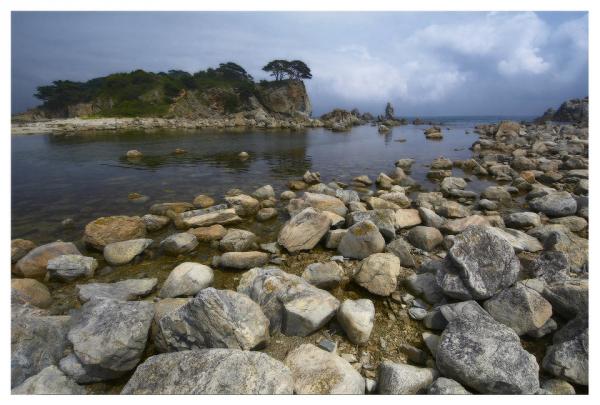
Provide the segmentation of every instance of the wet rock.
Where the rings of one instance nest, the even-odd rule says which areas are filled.
[[[294,394],[364,394],[365,388],[365,382],[362,376],[346,361],[335,354],[324,351],[311,344],[303,344],[289,353],[285,360],[285,364],[292,372],[294,383]]]
[[[341,266],[335,262],[331,261],[323,263],[313,263],[307,266],[302,274],[302,278],[311,284],[319,288],[328,290],[337,287],[342,282],[345,277],[345,272]]]
[[[461,384],[454,380],[448,378],[442,377],[438,377],[428,389],[427,394],[432,395],[470,395],[471,393],[466,390]]]
[[[545,371],[558,378],[580,385],[588,385],[589,351],[589,334],[587,321],[576,319],[565,326],[554,335],[553,344],[547,348],[546,354],[542,362],[542,367]]]
[[[272,199],[275,198],[275,193],[273,187],[270,185],[265,185],[261,187],[260,187],[253,192],[252,196],[257,199],[260,200]]]
[[[412,227],[421,223],[421,219],[418,210],[414,209],[400,209],[396,211],[396,224],[398,228],[402,229]]]
[[[274,218],[278,216],[278,214],[277,209],[273,208],[261,208],[257,213],[256,218],[258,221],[263,222],[267,221]]]
[[[241,222],[242,220],[233,208],[224,208],[227,206],[221,205],[207,208],[206,209],[190,211],[182,214],[182,220],[185,225],[189,227],[207,227],[218,224],[223,226],[228,225],[232,225]]]
[[[227,252],[230,251],[234,251],[238,252],[243,251],[256,250],[258,247],[257,238],[255,234],[249,231],[244,230],[240,229],[229,229],[224,237],[220,241],[219,245],[220,249]]]
[[[212,285],[214,278],[213,270],[209,267],[199,263],[189,262],[184,262],[175,267],[169,274],[158,295],[163,298],[170,298],[182,296],[193,296],[203,289]]]
[[[374,253],[382,252],[385,246],[385,240],[374,223],[368,220],[364,220],[351,226],[344,235],[341,240],[338,247],[338,251],[342,256],[359,259],[362,259]]]
[[[280,198],[283,200],[290,200],[294,198],[296,198],[296,193],[295,193],[292,191],[288,190],[281,193]]]
[[[213,257],[213,266],[236,269],[240,269],[240,270],[263,266],[269,262],[269,255],[266,253],[258,251],[249,251],[247,252],[227,252],[220,256]]]
[[[365,186],[369,186],[373,184],[373,182],[369,177],[365,175],[361,175],[354,178],[353,179],[354,182],[360,183]]]
[[[30,251],[36,247],[35,243],[28,240],[22,239],[12,239],[11,242],[11,263],[15,263],[23,257]]]
[[[269,342],[269,321],[262,312],[260,306],[253,301],[248,296],[229,290],[219,290],[209,287],[200,291],[196,297],[180,308],[163,316],[158,322],[161,335],[169,351],[178,351],[207,348],[224,348],[248,350],[264,347]]]
[[[534,394],[539,388],[538,376],[539,368],[534,356],[530,354],[522,348],[518,335],[511,329],[495,321],[482,310],[464,312],[452,319],[442,334],[436,355],[436,364],[441,373],[446,377],[451,378],[481,393],[496,394]]]
[[[502,202],[505,203],[510,202],[512,198],[510,194],[504,187],[500,186],[489,186],[481,193],[481,197],[489,200]]]
[[[24,277],[33,278],[41,278],[46,274],[48,262],[52,259],[62,255],[81,255],[74,243],[58,241],[42,245],[31,250],[17,262],[14,268],[16,274]]]
[[[260,204],[258,200],[250,196],[244,194],[240,194],[235,196],[225,197],[225,199],[229,205],[233,208],[238,216],[242,217],[255,215],[258,211],[260,207]]]
[[[370,292],[377,295],[388,296],[397,289],[397,279],[400,273],[400,261],[395,255],[388,253],[376,253],[367,257],[360,263],[358,272],[352,277],[356,283]]]
[[[103,298],[95,298],[83,305],[80,310],[75,313],[71,328],[68,333],[68,339],[72,343],[74,353],[71,361],[78,361],[83,373],[72,373],[75,369],[64,362],[60,362],[62,371],[74,378],[78,382],[87,382],[100,381],[115,378],[134,368],[140,361],[146,346],[150,325],[154,314],[154,308],[151,302],[126,302]]]
[[[388,190],[391,189],[395,181],[384,173],[379,173],[379,174],[376,180],[376,183],[379,188]]]
[[[461,204],[454,201],[447,200],[442,203],[434,207],[437,214],[447,218],[463,218],[469,216],[469,211]]]
[[[378,197],[370,197],[365,201],[367,201],[368,207],[373,210],[382,209],[390,209],[395,210],[400,209],[400,206],[394,203],[395,202],[388,201]]]
[[[35,375],[27,379],[20,385],[11,390],[11,395],[82,395],[86,393],[84,388],[78,385],[71,379],[65,376],[56,366],[52,365],[45,368]]]
[[[166,216],[156,215],[151,214],[147,214],[141,217],[141,218],[144,223],[146,227],[147,231],[152,232],[159,230],[163,228],[169,224],[170,218]]]
[[[16,311],[12,308],[11,313],[11,388],[20,385],[27,379],[37,374],[48,366],[56,365],[63,356],[68,346],[68,342],[66,337],[70,320],[70,316],[40,316],[31,311]]]
[[[539,226],[541,225],[540,215],[532,212],[519,212],[517,213],[513,213],[505,216],[504,219],[505,225],[511,228],[524,229]]]
[[[40,308],[47,308],[52,304],[52,298],[50,292],[46,286],[37,280],[25,278],[23,279],[11,279],[11,294],[13,301],[16,299],[20,302],[27,303]]]
[[[300,180],[292,180],[288,182],[288,186],[291,190],[295,190],[297,191],[306,189],[308,186],[304,181]]]
[[[68,254],[58,256],[48,261],[47,268],[48,278],[51,280],[72,281],[80,277],[90,277],[94,275],[94,273],[98,266],[98,262],[95,258],[83,256],[79,254]]]
[[[107,245],[111,243],[146,237],[146,226],[144,222],[140,217],[134,216],[111,216],[109,217],[101,217],[91,222],[86,225],[83,239],[87,244],[96,249],[101,250]]]
[[[181,254],[188,253],[195,249],[198,245],[197,238],[193,235],[189,233],[180,233],[174,234],[170,236],[163,240],[160,244],[161,247],[167,254],[176,256]]]
[[[436,370],[429,368],[421,368],[405,364],[395,363],[386,360],[380,364],[378,374],[377,385],[379,393],[385,395],[413,395],[426,392],[426,390],[438,376],[439,374]]]
[[[131,261],[153,243],[153,239],[135,239],[126,241],[111,243],[105,246],[103,253],[105,259],[109,264],[114,266],[128,263]]]
[[[411,203],[410,198],[406,196],[404,192],[389,192],[379,196],[379,198],[385,201],[392,202],[400,208],[406,208],[410,207]]]
[[[126,152],[126,157],[129,159],[138,159],[142,157],[144,155],[138,150],[134,149]]]
[[[513,329],[519,336],[532,333],[545,325],[552,315],[552,307],[550,303],[534,290],[525,286],[520,283],[516,283],[515,285],[500,292],[491,298],[484,302],[483,307],[495,320]]]
[[[516,253],[524,251],[527,252],[536,252],[542,250],[543,248],[542,244],[535,238],[519,230],[507,228],[503,229],[495,227],[490,227],[489,231],[497,236],[506,240],[514,249]]]
[[[428,251],[428,252],[433,250],[443,241],[443,237],[439,230],[435,228],[431,227],[423,226],[417,226],[409,232],[407,237],[410,243],[414,246],[422,250]]]
[[[186,231],[186,232],[191,234],[195,236],[199,242],[209,242],[222,239],[227,233],[227,229],[221,225],[217,224],[212,226],[204,227],[192,228]]]
[[[415,262],[413,257],[411,253],[411,245],[402,238],[398,238],[389,243],[385,248],[385,251],[393,254],[399,258],[401,266],[405,267],[414,268],[415,266]]]
[[[264,268],[254,268],[244,274],[241,279],[238,286],[238,292],[248,295],[252,300],[258,303],[269,320],[271,333],[280,329],[284,334],[292,336],[306,336],[322,327],[334,316],[339,306],[339,301],[329,293],[313,286],[300,277],[285,272],[275,267],[268,267]]]
[[[534,210],[539,211],[550,217],[562,217],[575,214],[577,211],[577,203],[570,193],[564,191],[560,192],[554,192],[541,197],[535,198],[529,201],[530,207]]]
[[[447,193],[454,189],[460,190],[464,190],[465,189],[467,185],[466,181],[462,178],[454,177],[447,177],[442,180],[442,181],[440,185],[442,192]]]
[[[351,300],[347,299],[340,306],[337,313],[337,319],[351,342],[359,345],[367,343],[374,325],[375,313],[375,308],[373,302],[368,299]]]
[[[204,349],[156,355],[149,358],[137,368],[134,374],[122,390],[121,394],[213,394],[217,395],[232,394],[293,394],[293,382],[290,370],[282,363],[263,353],[226,349]]]
[[[76,287],[80,301],[86,302],[95,298],[102,298],[126,301],[136,300],[141,297],[148,295],[153,291],[157,284],[157,278],[147,278],[143,279],[133,279],[125,280],[113,283],[93,283],[78,285]]]
[[[324,194],[306,192],[299,198],[290,200],[287,209],[292,217],[309,207],[314,209],[316,212],[328,211],[332,212],[343,217],[347,214],[347,209],[344,203],[338,198]]]
[[[211,197],[206,195],[200,194],[195,197],[192,203],[193,204],[195,208],[207,208],[214,205],[215,204],[215,200]]]
[[[290,252],[294,252],[312,249],[319,242],[329,229],[332,221],[325,215],[309,207],[292,217],[283,227],[278,236],[278,243],[284,247]]]

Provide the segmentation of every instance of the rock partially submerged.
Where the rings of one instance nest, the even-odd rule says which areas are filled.
[[[318,212],[309,207],[303,210],[291,218],[284,226],[280,232],[278,238],[278,243],[284,247],[290,252],[294,252],[312,249],[323,237],[329,229],[331,224],[331,219],[326,215]]]
[[[82,255],[73,243],[57,241],[48,244],[42,245],[32,249],[19,260],[18,260],[14,268],[17,275],[30,278],[41,278],[46,274],[48,262],[53,259],[63,255]]]

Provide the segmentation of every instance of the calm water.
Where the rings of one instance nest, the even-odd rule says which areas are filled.
[[[272,184],[278,193],[285,191],[287,180],[301,177],[306,170],[319,171],[324,182],[335,180],[348,182],[357,175],[366,174],[374,179],[378,173],[391,171],[397,158],[412,158],[416,160],[411,176],[429,190],[437,186],[426,179],[427,165],[435,158],[442,155],[452,159],[470,158],[469,148],[478,136],[472,132],[474,125],[485,120],[455,120],[444,125],[444,139],[440,141],[426,140],[422,132],[427,126],[403,126],[394,128],[391,134],[380,135],[374,126],[360,126],[347,133],[335,133],[322,129],[310,129],[300,132],[261,130],[134,131],[85,133],[70,135],[37,135],[12,137],[12,236],[27,238],[41,244],[55,239],[78,240],[86,223],[100,216],[123,214],[143,215],[153,202],[190,201],[199,193],[209,194],[219,201],[229,188],[235,187],[250,192],[263,184]],[[123,156],[130,148],[143,151],[144,157],[138,161],[129,161]],[[133,191],[151,197],[147,203],[133,203],[126,196]],[[488,183],[474,180],[468,188],[477,191]],[[250,159],[241,162],[236,156],[241,150],[250,153]],[[73,218],[73,228],[65,228],[60,223],[66,218]],[[188,154],[176,155],[172,153],[177,147],[187,150]],[[454,169],[456,175],[464,175],[460,170]]]

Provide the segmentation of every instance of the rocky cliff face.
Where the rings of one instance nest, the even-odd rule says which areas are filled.
[[[582,99],[574,99],[566,101],[560,106],[558,110],[551,108],[545,111],[541,117],[536,118],[535,122],[542,123],[547,121],[562,122],[569,122],[587,124],[589,117],[589,105],[588,107],[589,98],[586,97]]]
[[[298,114],[310,116],[312,112],[312,108],[304,83],[298,80],[287,80],[281,81],[269,82],[265,84],[261,84],[258,89],[258,98],[267,111],[274,113],[288,115],[292,116]]]

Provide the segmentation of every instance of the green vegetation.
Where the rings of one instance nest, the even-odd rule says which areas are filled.
[[[286,60],[273,60],[263,67],[262,70],[269,72],[271,76],[274,76],[276,81],[284,80],[286,78],[293,80],[312,79],[311,69],[303,62],[299,60],[288,61]]]
[[[234,112],[250,97],[257,94],[257,85],[251,75],[241,66],[233,62],[221,63],[218,67],[199,71],[193,74],[180,70],[155,73],[138,70],[127,73],[117,73],[83,82],[63,80],[55,81],[50,85],[38,87],[35,96],[43,102],[42,108],[53,113],[66,116],[69,107],[75,104],[92,102],[100,108],[95,114],[101,116],[122,116],[126,117],[145,116],[164,116],[173,102],[187,91],[196,91],[201,92],[211,89],[233,90],[226,95],[223,101],[225,112]],[[310,78],[310,70],[302,61],[285,62],[287,63],[285,71],[277,74],[276,79],[280,80],[286,77],[295,80]]]

